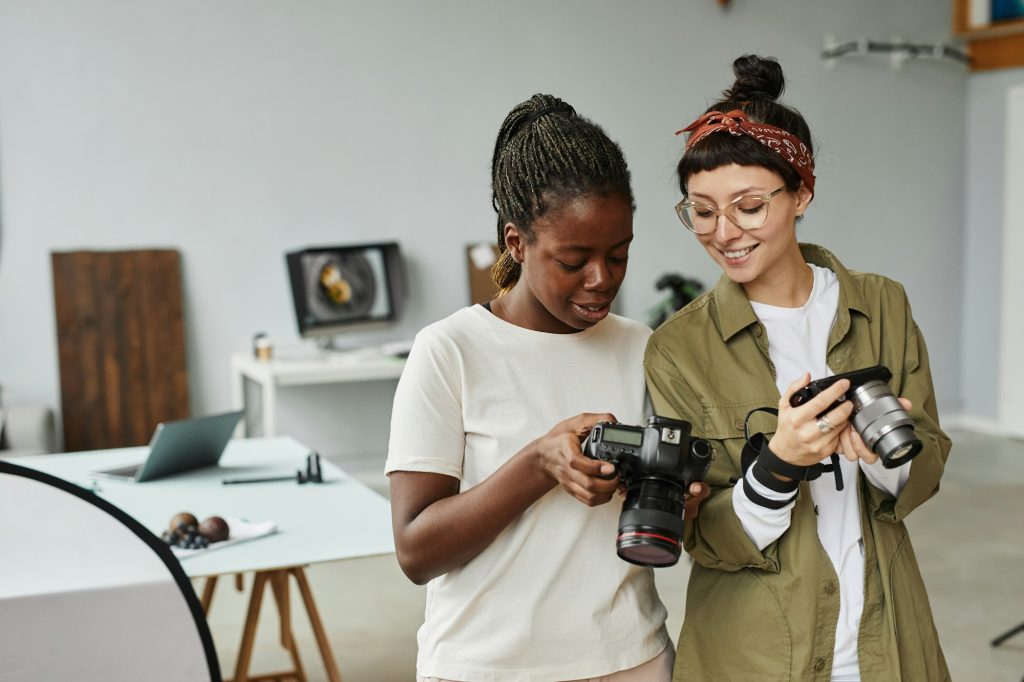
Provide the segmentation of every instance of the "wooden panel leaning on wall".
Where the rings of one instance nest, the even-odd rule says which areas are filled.
[[[143,445],[147,444],[158,422],[188,418],[189,404],[182,307],[180,254],[175,250],[104,251],[53,252],[52,260],[65,451],[73,451]]]

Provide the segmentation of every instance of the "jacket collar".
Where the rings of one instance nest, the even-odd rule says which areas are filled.
[[[717,309],[717,324],[723,340],[727,341],[740,331],[758,321],[742,286],[722,274],[715,287],[714,292]],[[831,252],[817,245],[800,243],[800,250],[806,262],[830,269],[836,274],[840,287],[838,308],[859,312],[870,320],[870,310],[859,288],[854,285],[854,280],[851,274]]]

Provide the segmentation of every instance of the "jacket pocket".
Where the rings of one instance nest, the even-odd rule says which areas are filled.
[[[949,680],[949,674],[940,646],[925,587],[909,537],[905,532],[890,562],[890,583],[897,652],[902,679],[907,680]]]
[[[687,610],[681,633],[677,669],[682,671],[681,679],[706,681],[755,679],[766,682],[791,680],[793,648],[790,628],[778,596],[756,572],[750,569],[729,573],[695,567],[687,595]]]
[[[727,457],[734,473],[729,475],[736,478],[740,475],[741,455],[744,444],[744,426],[747,416],[753,410],[764,407],[775,408],[779,399],[773,395],[764,398],[728,404],[714,403],[702,403],[703,417],[702,424],[693,424],[696,434],[719,444],[716,450],[725,450],[725,452],[716,452],[716,457]],[[775,433],[776,419],[772,414],[757,412],[750,415],[749,422],[749,432],[751,436],[760,431],[768,435]]]

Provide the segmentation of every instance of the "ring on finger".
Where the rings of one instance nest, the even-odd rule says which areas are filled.
[[[825,416],[820,416],[817,420],[816,424],[820,432],[824,434],[832,431],[835,429],[835,425]]]

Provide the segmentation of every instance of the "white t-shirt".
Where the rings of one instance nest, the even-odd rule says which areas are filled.
[[[851,462],[841,455],[839,459],[845,488],[837,492],[833,473],[827,472],[810,483],[811,497],[818,511],[817,522],[818,536],[836,571],[839,580],[840,602],[832,670],[832,682],[860,680],[857,651],[859,626],[863,607],[864,564],[858,490],[858,469],[862,470],[871,483],[895,496],[909,477],[909,465],[886,470],[879,461],[873,465]],[[776,369],[776,384],[783,395],[790,383],[808,371],[814,380],[835,374],[826,364],[829,337],[838,308],[839,281],[831,270],[808,263],[813,272],[813,286],[807,302],[799,308],[786,308],[751,302],[754,312],[765,326],[769,343],[769,355]],[[761,507],[734,489],[733,499],[734,507],[747,534],[762,549],[782,535],[789,526],[793,503],[775,511]],[[795,498],[795,493],[777,493],[760,484],[749,471],[737,487],[749,485],[761,495],[770,499]]]
[[[669,642],[664,626],[666,612],[656,592],[652,570],[627,563],[616,556],[615,541],[621,498],[591,509],[557,486],[532,505],[482,552],[460,568],[432,580],[428,585],[425,621],[418,634],[417,675],[457,680],[546,681],[596,677],[636,666],[657,656]],[[416,338],[395,395],[387,469],[441,473],[458,478],[462,492],[480,483],[532,440],[547,433],[557,422],[584,412],[612,412],[621,423],[642,424],[645,392],[642,359],[650,330],[643,325],[612,315],[590,329],[571,334],[548,334],[508,324],[481,306],[472,306],[423,329]]]

